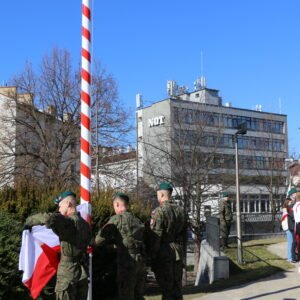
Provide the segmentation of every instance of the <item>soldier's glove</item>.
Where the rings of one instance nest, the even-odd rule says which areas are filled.
[[[29,230],[31,233],[32,229],[32,226],[30,225],[24,225],[22,231],[27,230]]]

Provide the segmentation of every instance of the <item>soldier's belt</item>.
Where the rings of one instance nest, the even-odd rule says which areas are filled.
[[[60,261],[67,262],[79,262],[81,261],[81,257],[73,257],[65,256],[61,256],[61,257]]]

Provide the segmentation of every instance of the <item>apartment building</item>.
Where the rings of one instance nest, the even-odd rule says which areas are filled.
[[[285,193],[287,172],[285,166],[285,161],[288,156],[288,146],[287,115],[265,112],[260,105],[256,105],[254,109],[248,109],[233,107],[231,103],[223,103],[218,90],[205,87],[205,79],[196,80],[194,91],[190,92],[184,87],[179,88],[175,82],[168,81],[168,97],[144,107],[142,103],[141,95],[137,95],[137,141],[138,177],[153,186],[160,180],[170,180],[179,190],[184,188],[184,182],[193,181],[195,185],[199,185],[202,194],[217,200],[221,191],[226,190],[235,198],[235,136],[237,136],[239,159],[241,191],[241,211],[257,213],[271,211],[272,203],[276,202],[276,206],[280,206],[281,198]],[[235,135],[242,125],[248,132],[243,135]]]
[[[59,178],[61,182],[72,184],[79,181],[79,153],[80,131],[79,127],[74,124],[71,113],[65,112],[63,117],[59,117],[56,106],[48,106],[43,110],[36,105],[33,100],[33,96],[27,93],[19,93],[16,87],[6,87],[0,87],[0,166],[1,186],[7,185],[12,186],[23,180],[50,185]]]

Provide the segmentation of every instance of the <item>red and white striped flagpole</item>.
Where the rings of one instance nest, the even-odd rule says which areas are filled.
[[[89,215],[91,218],[91,208],[90,204],[91,200],[91,151],[90,153],[91,145],[91,130],[90,126],[91,120],[91,48],[91,15],[90,0],[82,0],[82,34],[81,77],[81,147],[80,170],[80,192],[81,204],[86,203],[89,205]],[[90,250],[89,257],[89,290],[88,299],[92,300],[92,253]]]
[[[90,0],[83,0],[82,5],[82,59],[81,82],[81,161],[80,165],[81,179],[80,183],[81,183],[80,191],[81,203],[90,202],[91,198],[91,157],[90,153],[91,143],[90,113],[91,103],[91,51],[90,53],[91,45],[91,34],[90,29],[91,19]]]

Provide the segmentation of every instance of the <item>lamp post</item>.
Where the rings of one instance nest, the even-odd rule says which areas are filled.
[[[244,135],[248,132],[245,128],[245,124],[242,124],[239,130],[234,134],[235,150],[235,155],[236,175],[236,220],[237,240],[237,253],[238,263],[241,264],[243,263],[242,240],[241,225],[241,220],[240,199],[240,194],[239,177],[238,146],[238,135]]]

